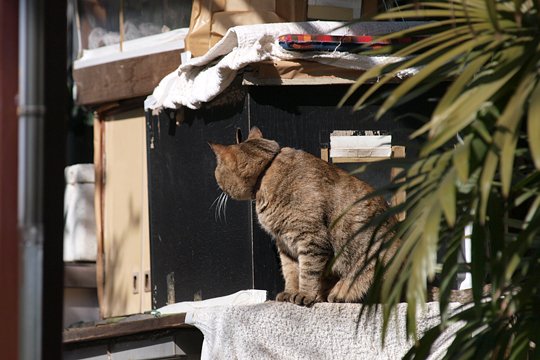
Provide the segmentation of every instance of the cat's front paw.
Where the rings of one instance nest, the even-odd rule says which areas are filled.
[[[300,292],[287,292],[285,291],[280,293],[276,297],[276,301],[283,302],[288,302],[293,303],[297,305],[304,306],[311,306],[316,303],[324,300],[317,296],[310,295],[306,293]]]
[[[345,298],[343,297],[341,297],[334,293],[335,294],[330,294],[327,299],[328,302],[331,303],[343,303],[347,302]]]

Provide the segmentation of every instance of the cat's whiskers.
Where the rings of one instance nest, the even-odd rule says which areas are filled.
[[[223,193],[219,203],[218,206],[218,211],[220,221],[221,219],[221,214],[223,214],[223,218],[226,224],[226,208],[228,197],[229,196],[225,193]]]
[[[214,213],[215,217],[215,221],[222,220],[222,212],[223,214],[223,218],[226,223],[226,207],[227,201],[229,197],[228,196],[225,192],[221,192],[211,205],[210,208],[215,207]]]
[[[223,196],[224,193],[222,191],[216,198],[210,206],[210,209],[215,206],[214,210],[214,214],[215,220],[216,222],[218,219],[218,215],[219,211],[218,210],[220,201]]]

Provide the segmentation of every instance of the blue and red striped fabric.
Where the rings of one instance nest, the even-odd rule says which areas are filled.
[[[356,51],[374,49],[380,48],[386,45],[403,44],[407,44],[413,42],[414,38],[404,38],[388,40],[375,40],[374,36],[365,35],[361,36],[339,35],[313,34],[286,34],[278,37],[279,44],[286,50],[309,51]]]

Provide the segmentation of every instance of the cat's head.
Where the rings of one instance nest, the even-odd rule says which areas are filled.
[[[217,164],[215,171],[215,177],[218,184],[225,193],[234,199],[239,200],[247,200],[253,198],[256,185],[260,174],[265,171],[266,167],[273,159],[280,150],[279,144],[272,140],[264,139],[261,131],[254,126],[250,131],[247,141],[232,145],[209,144],[216,156]]]

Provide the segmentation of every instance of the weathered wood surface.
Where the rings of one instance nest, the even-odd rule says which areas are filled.
[[[116,321],[112,318],[101,323],[97,323],[90,326],[86,326],[75,328],[69,328],[64,330],[63,337],[64,344],[79,342],[100,340],[110,338],[115,338],[147,332],[181,328],[193,328],[191,325],[185,324],[185,314],[177,314],[158,317],[151,315],[138,315],[120,319]]]
[[[77,88],[77,103],[81,105],[96,105],[131,98],[150,95],[161,79],[177,68],[181,62],[179,50],[165,52],[121,60],[77,69],[72,72]]]

